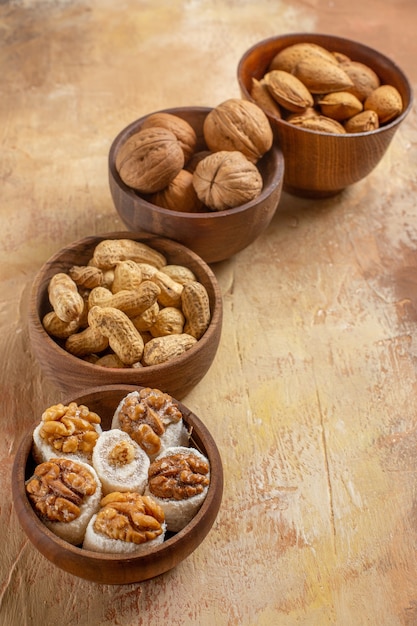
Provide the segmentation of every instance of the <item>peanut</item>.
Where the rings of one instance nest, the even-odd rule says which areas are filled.
[[[181,310],[174,307],[166,307],[160,310],[154,323],[149,330],[153,337],[175,334],[179,334],[183,333],[185,318]]]
[[[151,280],[152,276],[158,271],[158,268],[153,265],[149,263],[138,263],[138,265],[141,271],[142,275],[142,280]]]
[[[70,322],[79,318],[83,311],[84,307],[84,301],[78,291],[76,283],[66,273],[56,273],[50,280],[48,287],[48,293],[50,302],[55,312],[60,319],[65,322]]]
[[[74,320],[69,322],[65,322],[60,319],[55,312],[56,311],[51,311],[45,315],[42,321],[44,327],[48,334],[54,337],[59,338],[66,338],[75,333],[79,328],[79,320]]]
[[[97,329],[88,326],[87,328],[68,337],[65,343],[65,349],[75,356],[82,357],[94,353],[101,352],[107,348],[109,344],[108,339]]]
[[[182,308],[186,321],[184,328],[184,332],[198,339],[202,336],[207,329],[210,322],[210,306],[207,291],[201,283],[194,281],[185,284],[183,290],[181,299],[182,303]]]
[[[102,356],[94,363],[102,367],[115,368],[124,368],[125,364],[121,361],[117,355],[112,353]]]
[[[185,266],[173,264],[168,264],[160,270],[171,278],[178,283],[182,285],[191,280],[193,281],[198,280],[192,270]]]
[[[157,365],[179,356],[194,346],[198,339],[187,334],[183,333],[178,335],[168,335],[152,339],[145,344],[142,362],[148,366]]]
[[[156,271],[153,275],[150,280],[156,284],[160,288],[160,293],[158,296],[158,302],[164,306],[170,306],[179,307],[181,302],[181,297],[183,286],[175,281],[168,275],[161,271]]]
[[[142,333],[150,329],[155,322],[157,318],[160,309],[158,303],[154,301],[154,304],[149,307],[144,312],[137,316],[131,318],[134,325],[136,329]]]
[[[95,248],[93,256],[93,260],[97,267],[106,270],[114,268],[118,261],[130,260],[140,263],[149,263],[159,269],[168,263],[163,254],[155,250],[144,243],[129,239],[116,239],[114,240],[102,240]]]
[[[111,287],[111,291],[115,293],[122,290],[132,290],[138,288],[142,281],[142,273],[139,264],[131,260],[127,260],[125,261],[121,261],[117,263],[114,269],[114,278]]]
[[[125,313],[129,317],[134,317],[138,316],[151,306],[152,306],[157,299],[160,293],[159,287],[153,281],[145,281],[140,284],[138,288],[134,290],[128,290],[124,289],[113,294],[105,288],[101,287],[96,288],[91,291],[89,297],[89,305],[90,309],[94,306],[111,307],[119,309]]]
[[[136,362],[141,360],[144,347],[143,339],[127,315],[122,311],[113,307],[103,307],[95,306],[89,311],[88,318],[90,326],[98,331],[103,335],[108,338],[109,345],[122,362],[126,365],[131,365]]]
[[[102,270],[96,267],[92,266],[73,266],[68,271],[69,275],[79,287],[86,287],[87,289],[91,289],[95,287],[100,286],[104,283],[104,276]]]

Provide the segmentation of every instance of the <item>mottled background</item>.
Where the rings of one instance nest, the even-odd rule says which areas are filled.
[[[171,572],[147,582],[119,587],[91,584],[59,570],[35,551],[21,530],[11,504],[10,479],[13,456],[23,433],[60,394],[52,381],[46,381],[31,354],[26,323],[31,284],[37,270],[59,247],[87,235],[125,229],[112,206],[107,179],[107,155],[113,137],[127,124],[146,113],[168,107],[188,105],[213,106],[230,97],[239,97],[235,71],[240,55],[256,41],[281,33],[304,31],[332,33],[359,40],[392,57],[417,86],[416,0],[333,0],[117,0],[19,0],[0,3],[0,280],[1,358],[0,531],[4,541],[0,558],[0,626],[111,625],[410,626],[417,625],[416,503],[417,451],[416,391],[417,249],[417,120],[413,109],[378,167],[368,178],[336,197],[320,201],[302,200],[284,193],[272,225],[256,243],[230,260],[213,266],[224,296],[224,331],[219,351],[207,376],[183,401],[205,422],[217,441],[224,462],[225,488],[222,507],[212,531],[196,551]]]

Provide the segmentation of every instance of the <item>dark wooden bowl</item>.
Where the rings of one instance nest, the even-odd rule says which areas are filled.
[[[196,254],[179,243],[160,238],[148,233],[120,232],[88,237],[67,246],[51,257],[40,269],[33,283],[28,316],[28,329],[33,352],[45,374],[59,387],[66,392],[72,393],[84,388],[112,384],[129,384],[156,387],[181,400],[206,374],[216,354],[221,335],[222,321],[222,298],[216,277],[208,265]],[[57,272],[66,272],[73,265],[81,265],[89,260],[97,243],[102,239],[129,238],[144,242],[164,254],[170,263],[184,265],[190,268],[208,292],[212,316],[209,327],[201,339],[189,350],[175,359],[158,365],[139,368],[107,368],[94,365],[67,352],[58,341],[49,336],[42,325],[43,316],[51,309],[49,302],[47,290],[50,278]]]
[[[36,515],[26,495],[25,482],[32,474],[35,466],[31,455],[33,430],[39,421],[32,427],[22,439],[14,459],[12,475],[12,491],[15,510],[21,525],[29,539],[41,554],[58,567],[78,577],[103,584],[125,584],[139,582],[159,575],[174,567],[192,553],[208,534],[216,518],[221,504],[223,489],[223,472],[220,454],[210,433],[202,421],[180,402],[177,402],[185,422],[192,430],[191,446],[198,448],[209,459],[211,470],[211,480],[206,499],[197,513],[184,529],[166,539],[162,544],[137,557],[131,554],[125,556],[92,552],[70,544],[58,537],[48,529]],[[122,398],[139,387],[123,385],[111,385],[87,390],[64,400],[65,405],[71,400],[85,405],[101,416],[103,430],[110,428],[112,416]]]
[[[208,263],[225,260],[251,244],[268,226],[277,208],[281,194],[284,170],[284,162],[281,149],[274,145],[269,152],[262,157],[258,164],[264,183],[263,191],[256,199],[233,209],[195,213],[188,213],[161,208],[149,202],[123,183],[115,167],[115,157],[120,147],[129,137],[140,129],[147,115],[133,122],[120,132],[111,145],[108,162],[110,190],[116,210],[127,227],[132,230],[144,230],[180,242],[198,254]],[[191,124],[197,134],[198,142],[196,150],[206,150],[203,137],[203,122],[211,108],[196,107],[169,108],[163,111],[179,116]]]
[[[297,127],[273,115],[268,115],[277,142],[283,151],[285,163],[284,190],[299,196],[321,197],[333,195],[364,178],[374,169],[386,151],[395,133],[411,109],[412,101],[412,91],[409,82],[404,74],[396,64],[382,54],[360,43],[335,36],[309,33],[297,33],[270,38],[257,43],[244,53],[238,64],[237,77],[242,97],[252,101],[250,94],[253,77],[259,79],[264,75],[273,57],[282,49],[296,43],[303,42],[315,43],[331,51],[338,51],[347,55],[353,60],[361,62],[369,66],[379,75],[381,82],[391,84],[399,90],[404,102],[404,109],[401,115],[391,122],[372,132],[338,135],[313,131]]]

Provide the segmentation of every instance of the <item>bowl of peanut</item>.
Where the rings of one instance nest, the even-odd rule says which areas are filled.
[[[159,388],[181,400],[205,375],[215,357],[220,339],[222,324],[222,297],[215,275],[207,264],[196,254],[181,244],[146,233],[121,232],[88,237],[73,243],[58,251],[40,269],[33,282],[28,317],[28,328],[32,351],[45,375],[64,392],[72,392],[92,386],[112,384],[132,384]]]
[[[215,521],[221,504],[223,489],[222,461],[216,444],[206,425],[182,403],[160,390],[128,385],[108,385],[78,392],[46,408],[41,416],[34,417],[34,422],[22,439],[14,459],[12,475],[12,493],[15,510],[22,529],[36,549],[57,567],[78,577],[103,584],[128,584],[143,581],[167,572],[191,554],[207,536]],[[149,436],[136,425],[147,425],[159,443],[157,447],[149,448]],[[144,479],[139,483],[137,478],[141,473]]]
[[[116,210],[127,227],[132,230],[144,230],[179,242],[195,252],[208,263],[223,261],[247,247],[268,227],[280,200],[284,169],[284,161],[280,148],[273,144],[272,130],[266,115],[258,106],[238,98],[231,98],[213,108],[199,107],[180,107],[154,112],[134,121],[122,130],[113,141],[109,152],[108,165],[110,190]]]
[[[257,43],[245,52],[238,63],[237,76],[242,97],[258,104],[267,115],[273,129],[276,142],[282,149],[285,161],[284,190],[299,196],[320,198],[334,195],[367,176],[379,163],[400,126],[410,111],[413,97],[410,83],[401,69],[390,59],[381,53],[363,44],[340,37],[311,33],[295,33],[270,38]]]

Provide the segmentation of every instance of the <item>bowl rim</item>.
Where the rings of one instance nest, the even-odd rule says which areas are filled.
[[[261,192],[255,199],[236,207],[219,211],[186,212],[167,209],[151,203],[133,189],[125,184],[120,177],[115,166],[115,156],[123,140],[131,136],[138,125],[151,115],[163,113],[168,113],[175,115],[192,110],[198,113],[207,115],[214,107],[192,106],[183,106],[162,109],[144,115],[131,122],[121,130],[112,141],[108,155],[108,170],[114,181],[123,192],[135,201],[141,200],[141,209],[150,209],[167,217],[180,217],[190,221],[224,219],[233,215],[246,212],[270,196],[281,184],[284,174],[284,157],[280,147],[274,141],[269,150],[259,159],[258,164],[264,159],[272,155],[278,166],[273,180],[268,186],[264,185]]]
[[[394,127],[398,126],[407,116],[411,110],[413,103],[414,96],[410,81],[404,72],[397,63],[380,51],[354,39],[349,38],[328,33],[306,32],[293,32],[266,38],[255,43],[246,50],[240,58],[237,68],[237,79],[240,88],[248,99],[253,102],[254,101],[246,87],[241,80],[242,68],[246,60],[252,55],[254,51],[266,45],[279,41],[292,40],[296,37],[306,41],[315,43],[323,38],[334,41],[338,41],[357,46],[366,52],[376,54],[399,75],[404,85],[408,98],[408,103],[399,116],[375,130],[352,133],[343,133],[337,134],[303,128],[299,126],[295,126],[283,119],[276,116],[271,113],[267,113],[268,117],[271,117],[278,126],[290,127],[297,131],[308,134],[331,137],[336,137],[343,141],[348,141],[358,137],[367,137],[384,133]]]
[[[171,369],[174,363],[179,366],[188,360],[190,351],[195,355],[203,350],[216,334],[218,327],[222,327],[223,308],[221,292],[215,274],[207,263],[197,254],[179,242],[143,231],[116,231],[97,235],[91,235],[70,243],[57,251],[41,266],[36,274],[32,284],[30,304],[28,314],[29,327],[32,325],[36,333],[40,333],[47,346],[59,355],[69,359],[77,367],[82,367],[85,372],[97,373],[97,366],[74,355],[67,351],[47,333],[42,323],[38,308],[38,298],[43,276],[47,270],[55,264],[60,263],[60,259],[66,251],[73,251],[80,246],[85,246],[89,244],[93,247],[94,243],[107,239],[131,239],[144,242],[151,246],[153,242],[171,245],[178,249],[183,251],[197,262],[206,275],[213,289],[213,304],[209,326],[203,335],[191,348],[174,359],[155,365],[146,366],[146,372],[150,375],[154,373],[163,375],[164,372]],[[117,368],[105,368],[111,371],[117,371],[119,377],[126,371],[131,376],[132,368],[121,369]],[[136,372],[140,377],[140,367]]]
[[[33,431],[39,420],[33,422],[21,438],[12,464],[12,498],[19,522],[25,533],[40,553],[57,566],[73,574],[71,569],[59,564],[46,555],[47,547],[56,547],[58,553],[65,551],[72,556],[93,565],[108,566],[115,564],[122,564],[127,566],[150,561],[170,555],[173,547],[187,545],[189,536],[198,531],[203,519],[209,519],[209,524],[200,535],[196,545],[192,545],[190,550],[185,550],[182,560],[188,556],[206,536],[214,523],[221,505],[224,483],[223,465],[220,453],[214,438],[203,421],[184,404],[174,398],[182,413],[184,421],[208,445],[204,453],[210,461],[210,482],[206,497],[197,513],[184,528],[171,536],[162,543],[136,556],[132,553],[125,554],[116,554],[96,552],[73,545],[57,536],[43,524],[33,509],[26,495],[25,482],[26,471],[32,449]],[[95,393],[100,394],[110,391],[123,391],[126,395],[132,391],[142,389],[142,385],[113,384],[82,389],[75,394],[69,394],[62,403],[68,403],[72,398],[81,399]],[[39,533],[43,536],[47,545],[37,546],[35,537]],[[168,563],[156,576],[175,566]]]

